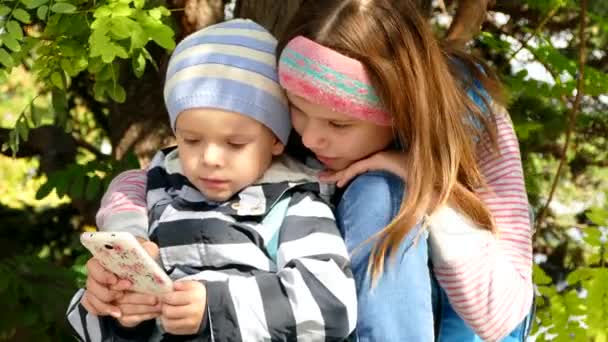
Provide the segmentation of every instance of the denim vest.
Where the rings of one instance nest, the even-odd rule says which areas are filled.
[[[449,301],[444,289],[440,287],[436,279],[433,276],[432,288],[434,324],[435,324],[435,341],[440,342],[483,342],[454,310]],[[533,302],[530,314],[507,336],[500,340],[502,342],[524,342],[529,334],[532,326],[535,306]]]

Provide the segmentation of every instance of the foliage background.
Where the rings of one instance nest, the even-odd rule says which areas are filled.
[[[70,297],[83,278],[83,263],[88,256],[78,242],[78,232],[94,229],[94,215],[101,196],[110,179],[121,170],[144,166],[152,151],[171,142],[159,91],[168,52],[174,47],[175,41],[198,27],[223,19],[225,14],[254,18],[280,34],[287,19],[277,21],[280,11],[292,11],[300,1],[287,1],[277,5],[270,1],[199,1],[193,16],[191,1],[101,0],[0,0],[0,140],[2,147],[0,166],[0,299],[4,306],[0,314],[0,341],[54,341],[71,339],[63,323],[63,313]],[[608,235],[608,86],[606,45],[608,38],[608,1],[538,0],[512,0],[495,3],[480,32],[468,47],[495,67],[509,92],[508,106],[520,140],[529,196],[538,218],[534,240],[535,260],[534,278],[537,285],[537,312],[532,340],[608,341],[608,273],[606,247]],[[455,8],[448,6],[447,10],[430,7],[431,19],[439,36],[444,35]]]

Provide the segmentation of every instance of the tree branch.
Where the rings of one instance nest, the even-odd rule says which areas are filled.
[[[447,33],[445,40],[452,45],[460,47],[464,47],[466,43],[473,39],[480,32],[482,23],[484,22],[488,8],[494,5],[495,0],[459,0],[457,6],[456,12]]]
[[[95,156],[98,160],[102,160],[110,158],[109,157],[109,156],[102,153],[98,148],[87,142],[83,140],[73,137],[76,144],[76,146],[83,148],[89,152],[95,155]]]
[[[548,14],[544,17],[531,35],[527,38],[526,39],[519,49],[518,49],[511,54],[507,57],[506,62],[508,63],[521,51],[526,47],[531,39],[537,36],[542,29],[549,20],[555,15],[557,11],[560,7],[561,6],[557,5],[556,6],[552,8]]]
[[[576,96],[569,115],[569,120],[566,133],[566,139],[563,148],[562,158],[560,159],[547,201],[538,216],[536,224],[537,232],[542,227],[547,211],[555,193],[562,169],[567,158],[567,152],[572,134],[575,128],[576,120],[584,93],[584,76],[586,56],[585,42],[585,34],[587,7],[587,0],[581,0],[581,9],[579,33],[579,50],[578,67],[577,90]]]

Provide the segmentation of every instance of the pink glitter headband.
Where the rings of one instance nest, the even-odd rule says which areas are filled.
[[[279,82],[288,91],[313,103],[328,107],[337,112],[344,113],[358,119],[372,122],[379,125],[388,126],[392,124],[391,116],[382,107],[379,99],[372,86],[365,68],[361,62],[341,54],[302,36],[297,36],[286,45],[279,59]]]

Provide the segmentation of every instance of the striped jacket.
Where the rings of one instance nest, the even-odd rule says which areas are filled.
[[[150,224],[148,229],[129,224],[126,230],[140,236],[145,234],[160,247],[161,263],[172,279],[198,280],[206,284],[208,301],[206,318],[201,327],[201,332],[193,340],[236,341],[318,341],[343,340],[354,330],[356,319],[356,293],[346,248],[337,228],[331,208],[319,196],[319,186],[307,172],[307,168],[283,156],[271,166],[259,182],[244,189],[224,203],[207,202],[199,191],[192,187],[180,171],[176,150],[160,151],[153,160],[147,175],[147,199]],[[79,291],[73,299],[68,312],[68,321],[82,341],[114,341],[124,334],[110,318],[88,315],[79,301],[83,291]],[[163,334],[161,326],[149,324],[149,330],[138,334],[145,340],[162,340],[169,334]],[[118,225],[113,225],[106,229],[119,230]],[[125,222],[145,221],[144,217]]]

